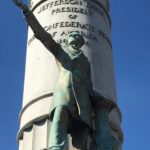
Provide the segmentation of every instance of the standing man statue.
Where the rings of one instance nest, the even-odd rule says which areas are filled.
[[[93,130],[91,114],[92,114],[92,104],[91,106],[92,99],[100,99],[100,95],[93,90],[91,78],[91,71],[90,64],[88,60],[81,49],[85,42],[83,37],[77,32],[72,32],[68,35],[67,40],[67,44],[63,47],[56,43],[52,36],[44,30],[33,14],[29,9],[27,5],[26,5],[20,0],[13,0],[16,5],[23,10],[24,15],[26,20],[28,24],[32,29],[36,38],[41,41],[46,48],[54,55],[59,64],[59,77],[55,89],[53,97],[52,104],[50,107],[50,118],[52,121],[49,138],[48,150],[63,150],[66,141],[67,133],[70,133],[72,137],[72,143],[75,148],[79,150],[86,150],[87,140],[89,133]]]

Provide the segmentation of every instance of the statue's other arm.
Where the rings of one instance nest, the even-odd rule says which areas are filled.
[[[27,5],[25,4],[20,0],[13,0],[16,5],[23,10],[23,13],[28,24],[31,28],[33,31],[36,38],[41,41],[46,48],[55,56],[57,55],[57,50],[59,50],[58,45],[54,40],[51,35],[44,30],[44,29],[40,24],[34,15],[29,9]]]

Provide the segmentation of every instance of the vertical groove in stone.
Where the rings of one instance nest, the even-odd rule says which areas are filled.
[[[46,139],[47,139],[46,144],[47,149],[48,147],[48,143],[50,130],[51,122],[49,119],[46,120],[47,124],[47,128]]]
[[[23,139],[22,139],[20,140],[19,141],[19,150],[23,150]]]
[[[34,132],[33,141],[33,150],[39,150],[45,148],[47,148],[47,135],[46,137],[47,133],[47,121],[45,121],[43,122],[34,124],[33,127],[33,134]]]
[[[33,129],[29,129],[31,130],[24,131],[23,136],[23,144],[22,142],[23,146],[22,145],[23,149],[21,150],[33,150],[32,145],[33,147]]]
[[[68,145],[69,149],[67,150],[73,150],[72,142],[72,138],[69,134],[68,136]]]

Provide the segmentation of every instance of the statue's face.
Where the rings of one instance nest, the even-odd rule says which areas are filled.
[[[83,45],[85,42],[83,38],[79,33],[80,32],[71,32],[68,36],[67,41],[67,45],[79,50],[80,50],[80,49]]]

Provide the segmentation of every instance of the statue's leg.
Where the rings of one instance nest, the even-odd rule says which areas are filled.
[[[69,121],[69,114],[65,107],[61,106],[57,106],[55,109],[55,110],[51,126],[50,130],[49,141],[48,146],[48,150],[63,150],[66,140],[67,134],[67,129]]]
[[[83,126],[79,128],[78,129],[78,130],[73,133],[72,136],[72,142],[74,149],[75,150],[87,150],[87,142],[90,131],[88,127],[84,126]]]

